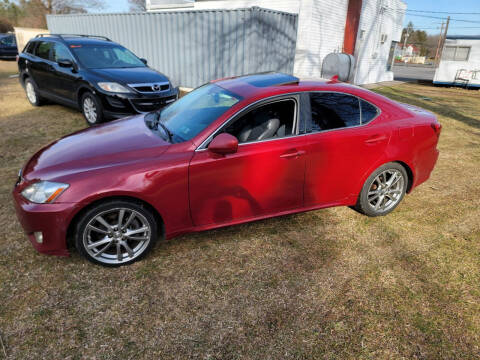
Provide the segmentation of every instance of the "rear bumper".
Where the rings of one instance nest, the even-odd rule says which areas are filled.
[[[69,254],[66,241],[68,226],[74,215],[81,204],[69,203],[39,204],[31,203],[25,200],[15,188],[13,194],[14,205],[18,219],[26,234],[33,246],[38,252],[51,255],[64,256],[68,256]],[[34,232],[42,232],[43,236],[43,240],[41,243],[37,242],[34,236]]]

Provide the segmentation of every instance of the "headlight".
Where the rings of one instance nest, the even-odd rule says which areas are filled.
[[[68,184],[60,183],[45,181],[40,181],[30,185],[24,189],[21,193],[23,197],[32,202],[37,203],[51,203],[65,190],[70,186]]]
[[[99,82],[98,85],[100,88],[104,90],[109,92],[120,93],[127,93],[131,92],[129,89],[115,82]]]

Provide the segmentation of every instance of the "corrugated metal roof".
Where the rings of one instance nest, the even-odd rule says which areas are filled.
[[[189,10],[141,13],[48,15],[47,22],[50,33],[76,33],[106,36],[132,50],[136,55],[147,59],[151,67],[165,73],[176,85],[195,87],[217,78],[267,71],[277,71],[292,74],[295,54],[298,15],[255,7],[243,9],[221,10]]]

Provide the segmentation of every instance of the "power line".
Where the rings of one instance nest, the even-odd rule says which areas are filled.
[[[407,15],[435,19],[445,20],[448,18],[443,17],[426,15],[418,14],[411,14],[413,13],[406,14],[411,10],[406,9],[406,10],[390,8],[391,7],[386,7],[387,10],[402,13]],[[476,23],[480,24],[480,21],[471,20],[463,19],[456,19],[450,18],[450,21],[455,21],[472,23]]]
[[[480,15],[480,13],[478,12],[470,12],[466,13],[460,12],[450,12],[434,11],[416,10],[410,9],[406,9],[406,11],[413,12],[432,13],[446,14],[463,15]]]

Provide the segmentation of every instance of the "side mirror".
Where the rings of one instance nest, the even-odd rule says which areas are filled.
[[[208,150],[214,153],[223,155],[227,154],[231,154],[236,152],[238,148],[238,139],[230,134],[225,133],[221,133],[214,138],[210,143],[208,147]]]
[[[74,65],[72,61],[68,59],[60,59],[59,61],[58,59],[58,64],[60,67],[69,68],[73,67]]]
[[[147,60],[144,58],[139,59],[146,65],[147,65]]]

